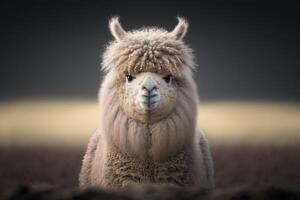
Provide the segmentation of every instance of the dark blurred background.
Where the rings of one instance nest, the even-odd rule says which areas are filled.
[[[114,0],[104,1],[70,1],[29,0],[25,1],[2,1],[1,6],[0,65],[1,69],[0,78],[0,99],[9,99],[19,97],[81,97],[96,98],[97,92],[101,78],[100,66],[101,62],[100,56],[105,46],[112,38],[108,29],[108,18],[118,14],[125,29],[130,30],[146,26],[160,26],[172,31],[176,23],[176,16],[183,16],[189,20],[190,27],[185,40],[195,51],[196,59],[198,65],[195,77],[198,83],[200,95],[203,100],[246,99],[283,100],[300,101],[299,82],[299,66],[300,26],[298,1],[188,1],[160,1],[156,0],[146,1],[118,1]]]

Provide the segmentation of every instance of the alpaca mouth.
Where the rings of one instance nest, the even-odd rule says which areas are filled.
[[[147,110],[153,110],[158,107],[159,103],[160,102],[154,101],[144,101],[140,103],[140,107],[141,105],[142,109]]]
[[[138,100],[138,104],[141,109],[149,111],[156,109],[159,106],[160,102],[160,97],[159,93],[154,93],[156,94],[145,94],[139,95]]]

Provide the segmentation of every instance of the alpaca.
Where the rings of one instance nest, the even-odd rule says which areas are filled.
[[[110,30],[115,40],[108,45],[103,55],[102,69],[106,74],[101,86],[99,94],[100,113],[101,117],[99,129],[93,134],[89,142],[82,164],[79,181],[81,187],[96,186],[108,188],[119,188],[133,184],[145,183],[192,187],[200,187],[210,189],[214,188],[213,165],[208,143],[203,133],[196,129],[196,125],[198,98],[196,85],[192,77],[194,65],[192,51],[183,41],[188,27],[187,21],[182,18],[178,18],[178,23],[172,32],[159,28],[145,28],[128,32],[123,29],[116,16],[109,21]]]

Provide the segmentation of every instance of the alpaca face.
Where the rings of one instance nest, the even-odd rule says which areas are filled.
[[[188,24],[184,19],[178,17],[178,23],[174,30],[170,32],[163,29],[155,28],[147,28],[126,32],[119,23],[118,18],[113,18],[110,22],[110,30],[115,39],[108,46],[103,55],[103,70],[108,72],[107,82],[113,82],[112,85],[106,84],[107,90],[115,100],[121,108],[120,111],[124,113],[130,118],[143,123],[151,124],[159,121],[168,118],[176,108],[179,101],[183,101],[187,97],[183,97],[182,93],[194,90],[193,86],[194,84],[191,75],[191,70],[194,65],[193,60],[192,51],[182,40],[187,30]]]
[[[165,117],[172,111],[176,103],[177,96],[176,85],[176,81],[172,75],[168,74],[160,74],[148,72],[143,72],[138,74],[130,74],[126,73],[124,76],[125,82],[124,86],[120,89],[125,90],[119,94],[123,94],[121,96],[121,105],[127,114],[132,118],[145,122],[150,122],[156,121]]]

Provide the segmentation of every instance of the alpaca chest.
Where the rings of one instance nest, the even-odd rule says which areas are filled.
[[[192,158],[188,154],[184,152],[180,152],[176,155],[171,157],[164,161],[157,161],[149,160],[143,161],[118,153],[113,152],[108,154],[107,160],[105,164],[104,181],[108,187],[122,187],[130,184],[139,183],[154,183],[175,185],[180,186],[184,186],[193,185],[194,182],[191,173],[191,163]]]

